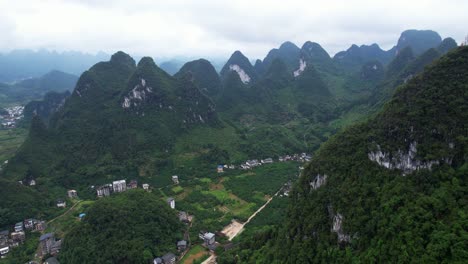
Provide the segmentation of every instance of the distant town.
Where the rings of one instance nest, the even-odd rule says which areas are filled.
[[[0,117],[2,128],[15,128],[20,120],[23,118],[24,106],[14,106],[10,107],[6,107],[4,112],[0,114]]]

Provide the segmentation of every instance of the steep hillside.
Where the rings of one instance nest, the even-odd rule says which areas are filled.
[[[222,90],[222,86],[220,78],[218,74],[212,64],[208,61],[204,59],[200,59],[198,60],[192,61],[185,64],[175,75],[175,77],[180,77],[188,73],[193,79],[195,83],[203,93],[212,98],[216,97]]]
[[[468,143],[466,121],[468,117],[468,48],[461,47],[440,59],[433,65],[398,89],[391,100],[378,115],[367,122],[349,128],[335,136],[322,147],[306,168],[291,196],[291,205],[285,224],[274,241],[262,246],[260,242],[256,246],[263,249],[257,252],[245,251],[240,255],[246,262],[250,257],[261,263],[378,262],[407,263],[462,263],[468,256],[466,247],[467,231],[467,207]]]
[[[69,91],[66,91],[62,93],[55,92],[51,92],[47,93],[41,101],[32,101],[27,104],[24,109],[24,117],[22,121],[25,124],[29,124],[32,119],[34,115],[37,115],[47,124],[54,113],[58,112],[63,105],[64,105],[65,101],[71,94]]]
[[[266,57],[264,58],[261,69],[257,74],[263,74],[266,70],[270,68],[271,64],[277,59],[279,59],[283,61],[287,67],[289,71],[292,71],[298,67],[299,65],[300,48],[293,43],[288,41],[283,43],[278,49],[274,49],[270,50]]]
[[[220,74],[224,80],[228,76],[230,72],[236,72],[240,79],[244,84],[250,84],[254,83],[257,79],[257,74],[254,68],[247,57],[246,57],[239,51],[235,51],[231,56],[224,66],[221,70]]]

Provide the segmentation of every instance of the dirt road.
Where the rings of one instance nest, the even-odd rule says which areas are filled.
[[[271,202],[274,197],[278,195],[282,188],[276,192],[272,197],[267,200],[267,202],[251,215],[245,223],[241,223],[235,220],[234,220],[227,226],[222,230],[222,233],[226,235],[229,239],[229,241],[230,241],[239,234],[243,231],[245,225],[247,224],[260,212]]]

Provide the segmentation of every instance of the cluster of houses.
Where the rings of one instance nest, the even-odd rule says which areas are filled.
[[[224,172],[224,170],[229,169],[234,169],[239,168],[245,170],[252,169],[252,168],[266,164],[270,164],[275,162],[273,158],[267,158],[263,159],[259,159],[261,160],[256,159],[248,160],[244,162],[238,166],[232,165],[218,165],[217,168],[217,172],[220,173]],[[300,154],[296,154],[281,156],[279,156],[278,161],[281,162],[291,161],[306,162],[310,161],[312,157],[308,154],[306,153],[302,153]]]
[[[113,193],[117,193],[124,192],[130,189],[134,189],[138,188],[138,183],[135,179],[131,181],[127,184],[126,180],[118,180],[116,181],[111,182],[113,183],[106,184],[95,188],[98,197],[104,197],[109,196]],[[149,190],[150,187],[149,184],[142,184],[142,188],[145,190]],[[91,187],[94,188],[94,186]]]
[[[2,121],[1,122],[3,128],[15,128],[19,120],[21,120],[23,116],[24,106],[14,106],[12,107],[5,108],[6,111],[4,115],[3,113],[1,116]]]
[[[10,251],[13,248],[18,246],[25,241],[26,237],[25,231],[36,231],[40,232],[46,229],[46,225],[45,221],[34,219],[27,219],[23,221],[16,223],[13,228],[14,232],[10,232],[10,230],[4,230],[0,232],[0,257],[4,258]]]
[[[281,156],[278,159],[279,162],[292,161],[305,162],[309,162],[312,158],[312,156],[306,153],[300,153],[302,154],[297,154]]]

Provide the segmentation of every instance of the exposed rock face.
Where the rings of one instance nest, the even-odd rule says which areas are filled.
[[[377,150],[368,153],[368,158],[372,161],[376,162],[380,165],[388,169],[398,169],[403,171],[403,175],[408,174],[416,170],[423,169],[428,169],[430,170],[433,165],[438,165],[440,162],[437,160],[421,161],[416,158],[417,150],[417,142],[413,141],[410,145],[408,152],[406,153],[401,150],[399,150],[394,154],[387,152],[382,151],[380,145],[377,145]],[[446,159],[447,162],[450,163],[450,159]]]
[[[314,178],[314,180],[310,182],[310,185],[313,190],[315,190],[317,189],[326,183],[327,175],[323,174],[325,175],[316,174],[318,175]]]
[[[295,71],[293,73],[294,77],[296,77],[300,76],[300,75],[305,69],[307,65],[306,61],[305,61],[302,59],[300,59],[299,64],[299,68]]]
[[[152,93],[152,88],[146,86],[146,81],[143,79],[141,79],[141,84],[136,85],[128,94],[129,95],[125,96],[122,105],[123,108],[129,108],[132,106],[137,106],[146,99],[147,95],[147,94]]]
[[[344,233],[342,227],[343,219],[344,219],[342,215],[340,213],[336,213],[333,217],[333,222],[332,229],[331,231],[337,234],[338,238],[338,242],[342,243],[346,243],[350,241],[350,235]]]
[[[244,84],[249,83],[251,80],[250,76],[238,65],[236,64],[232,64],[234,65],[230,65],[229,68],[232,72],[233,71],[237,72],[241,80]]]

